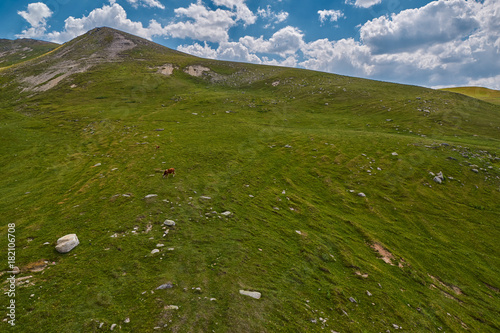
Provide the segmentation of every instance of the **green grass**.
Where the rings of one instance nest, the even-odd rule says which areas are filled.
[[[493,104],[500,105],[500,91],[481,87],[457,87],[455,88],[446,88],[440,90],[453,92],[465,95],[471,97],[479,99]]]
[[[7,223],[16,223],[16,261],[20,269],[43,258],[51,264],[41,272],[22,272],[18,277],[33,276],[16,291],[16,326],[8,330],[16,332],[87,332],[108,331],[114,322],[125,332],[330,332],[375,332],[393,330],[395,324],[407,331],[492,332],[500,329],[499,227],[500,213],[499,106],[451,93],[293,69],[203,60],[168,51],[158,52],[146,44],[127,52],[120,62],[102,64],[85,73],[76,74],[45,93],[19,96],[14,83],[2,92],[0,120],[1,212],[5,221],[0,230],[0,247],[6,248]],[[177,64],[179,68],[199,64],[212,68],[226,79],[216,83],[177,71],[170,77],[158,75],[154,67],[169,63]],[[75,232],[82,243],[66,255],[53,250],[57,238]],[[386,264],[371,246],[376,243],[393,253],[393,265]],[[177,176],[165,180],[157,170],[174,166]],[[239,294],[240,289],[260,291],[263,298],[256,300]],[[164,236],[164,219],[175,219],[176,225]],[[445,174],[444,184],[436,184],[429,172]],[[35,70],[26,64],[16,70],[30,74]],[[149,254],[159,242],[165,245],[157,255]],[[0,77],[1,85],[12,81],[9,72]],[[159,285],[172,282],[172,289],[156,290]],[[158,194],[156,200],[143,200],[147,194]],[[147,60],[131,61],[147,53]],[[225,211],[233,212],[228,218],[219,214]],[[7,259],[3,259],[2,270],[7,270]],[[6,294],[0,300],[7,305]]]

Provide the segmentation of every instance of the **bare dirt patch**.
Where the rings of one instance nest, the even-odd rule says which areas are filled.
[[[373,243],[371,246],[374,250],[378,252],[384,262],[391,265],[394,265],[393,261],[395,258],[393,254],[386,249],[381,245],[377,243]]]

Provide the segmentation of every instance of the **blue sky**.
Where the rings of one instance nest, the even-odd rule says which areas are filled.
[[[63,43],[95,27],[108,26],[140,36],[177,50],[208,58],[295,67],[380,80],[431,87],[477,85],[500,90],[500,0],[346,0],[332,1],[276,0],[47,0],[39,1],[3,0],[0,4],[0,38],[33,38]]]

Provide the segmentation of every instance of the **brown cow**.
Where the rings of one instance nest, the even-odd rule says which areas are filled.
[[[166,169],[163,174],[163,178],[168,177],[169,174],[172,174],[174,178],[175,174],[175,169],[173,168],[168,168],[170,169]]]

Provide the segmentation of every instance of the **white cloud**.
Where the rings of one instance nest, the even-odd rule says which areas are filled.
[[[37,37],[60,43],[66,42],[96,27],[107,26],[121,30],[150,40],[152,36],[165,34],[165,32],[159,23],[154,20],[151,20],[148,27],[144,27],[141,22],[135,22],[127,18],[127,13],[119,4],[114,3],[93,10],[86,16],[80,18],[68,17],[65,21],[64,29],[61,31],[53,31],[49,33],[44,32],[44,34]]]
[[[46,4],[40,2],[28,4],[26,11],[18,11],[18,14],[26,20],[31,26],[31,27],[26,30],[23,30],[21,34],[15,36],[21,38],[39,38],[43,36],[46,32],[47,24],[46,19],[52,16],[52,12]]]
[[[358,42],[351,38],[347,39],[342,39],[338,41],[330,41],[326,39],[321,39],[305,44],[301,50],[307,59],[299,64],[305,68],[328,72],[341,73],[345,75],[352,75],[365,77],[374,71],[374,65],[370,62],[371,55],[368,47]]]
[[[488,87],[492,89],[500,90],[500,75],[496,75],[496,76],[487,77],[473,80],[469,80],[468,84],[466,85],[470,86],[473,86]]]
[[[469,35],[480,25],[474,16],[478,9],[479,4],[473,1],[459,0],[440,0],[432,2],[421,8],[405,10],[397,14],[392,14],[391,17],[381,16],[365,23],[360,30],[360,34],[362,42],[369,46],[374,53],[396,53],[403,50],[417,49],[421,47],[455,40]]]
[[[211,48],[205,41],[204,46],[203,46],[197,43],[195,43],[191,45],[181,45],[177,47],[178,51],[204,58],[215,59],[219,56],[218,55],[217,50]]]
[[[354,0],[356,1],[350,0],[346,0],[345,3],[348,4],[356,6],[354,7],[368,8],[373,6],[382,2],[382,0]]]
[[[276,54],[285,57],[294,54],[302,47],[304,43],[303,39],[304,35],[300,30],[294,27],[288,26],[274,33],[270,39],[266,40],[262,37],[257,38],[250,36],[246,36],[239,39],[239,42],[247,47],[252,53],[261,53]]]
[[[236,8],[236,19],[244,21],[246,25],[250,25],[255,23],[256,17],[250,9],[246,5],[244,0],[213,0],[213,3],[218,6],[223,6],[228,8],[232,10]]]
[[[165,27],[165,31],[171,36],[175,38],[190,38],[196,40],[214,42],[224,42],[229,40],[228,30],[237,23],[233,18],[234,14],[231,11],[219,9],[215,10],[210,10],[207,8],[199,1],[198,3],[192,4],[187,8],[178,8],[174,10],[175,14],[180,18],[184,17],[190,19],[187,21],[181,21],[176,23],[172,23]]]
[[[339,20],[337,19],[344,17],[344,13],[342,11],[338,10],[319,10],[318,12],[321,24],[322,23],[324,23],[329,17],[329,21],[331,22],[335,22]]]
[[[165,9],[165,6],[162,4],[157,0],[125,0],[129,3],[136,8],[140,5],[140,6],[145,7],[156,8]],[[111,0],[110,3],[113,4],[117,1],[115,0]]]
[[[283,11],[281,11],[277,13],[273,11],[272,10],[270,5],[266,5],[268,6],[264,9],[259,7],[257,11],[258,15],[264,19],[266,19],[270,22],[263,27],[265,28],[269,28],[272,24],[276,24],[284,22],[288,17],[290,13]]]

